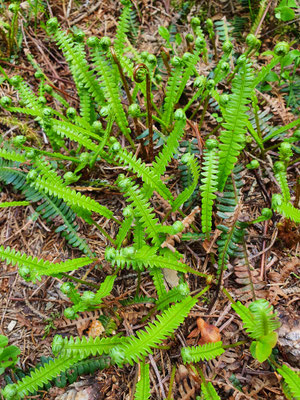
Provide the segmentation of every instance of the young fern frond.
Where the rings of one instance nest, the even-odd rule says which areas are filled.
[[[158,220],[153,213],[153,209],[147,201],[139,187],[132,182],[129,178],[125,178],[125,175],[120,175],[117,182],[124,194],[132,204],[134,211],[139,218],[145,229],[155,245],[159,245],[160,241],[157,229]]]
[[[192,176],[193,180],[191,185],[189,187],[185,188],[183,192],[180,193],[174,201],[172,205],[172,208],[173,212],[175,211],[191,197],[197,186],[199,179],[200,174],[198,162],[195,157],[191,154],[186,153],[181,159],[182,162],[187,164],[190,169]]]
[[[15,384],[7,385],[2,393],[7,400],[19,400],[41,388],[48,382],[57,376],[63,371],[67,370],[72,365],[79,361],[80,356],[70,357],[64,355],[57,358],[44,365],[44,366],[38,369],[33,370],[29,376],[27,376],[20,381]]]
[[[200,191],[202,199],[201,218],[202,228],[202,232],[206,234],[207,239],[211,231],[212,225],[212,214],[213,200],[217,197],[214,193],[217,189],[218,158],[218,142],[209,138],[206,142],[207,150],[204,151],[204,160],[202,165],[201,178],[201,182]]]
[[[91,49],[92,58],[96,69],[99,73],[99,78],[103,86],[105,97],[109,105],[115,114],[116,121],[120,129],[127,139],[131,141],[130,134],[130,130],[128,126],[128,121],[121,102],[118,88],[117,86],[108,61],[105,57],[98,44],[98,38],[90,38],[88,42],[94,46]]]
[[[170,162],[176,151],[179,145],[179,141],[184,134],[184,130],[186,123],[186,118],[185,114],[182,109],[177,109],[174,116],[175,122],[173,129],[169,135],[166,143],[163,147],[160,153],[155,158],[155,162],[153,162],[152,167],[155,173],[159,176],[163,175],[169,162]]]
[[[119,249],[121,248],[122,244],[128,233],[133,223],[134,217],[132,216],[128,216],[124,218],[122,224],[119,229],[116,239],[116,248]]]
[[[164,282],[164,276],[161,268],[151,268],[150,270],[150,274],[152,277],[153,281],[156,291],[158,298],[159,299],[163,298],[166,293],[167,293]]]
[[[64,262],[56,263],[50,263],[49,261],[26,255],[16,251],[7,247],[0,246],[0,259],[5,261],[9,264],[13,265],[18,265],[19,269],[19,274],[26,280],[31,281],[29,280],[35,281],[36,279],[40,280],[43,275],[47,276],[56,275],[65,272],[73,271],[74,270],[90,264],[94,262],[94,260],[87,257],[69,260]]]
[[[291,393],[292,398],[296,400],[300,400],[300,378],[299,373],[296,372],[292,370],[287,366],[283,364],[280,368],[277,369],[278,373],[283,377],[285,383],[286,383],[289,393],[290,395]]]
[[[37,190],[47,194],[53,195],[62,200],[72,208],[80,216],[84,217],[84,211],[92,212],[93,211],[109,219],[113,216],[113,213],[104,206],[101,205],[94,200],[87,196],[83,195],[79,192],[77,192],[69,187],[65,187],[64,184],[59,184],[56,181],[54,187],[51,177],[45,176],[37,176],[34,174],[27,177],[29,184]],[[82,211],[78,210],[81,209]]]
[[[15,151],[12,149],[7,150],[3,148],[0,148],[0,158],[2,158],[10,161],[14,161],[19,163],[23,163],[26,162],[26,158],[25,155]]]
[[[221,400],[221,399],[217,393],[211,382],[203,382],[201,385],[201,390],[203,397],[204,395],[204,400]]]
[[[136,156],[130,153],[125,149],[121,148],[121,146],[118,142],[114,142],[110,148],[110,152],[114,153],[114,158],[120,163],[122,163],[126,166],[132,171],[142,178],[144,182],[150,186],[152,190],[157,191],[164,199],[168,200],[172,200],[173,198],[172,194],[166,186],[161,180],[159,176],[151,169],[146,166],[141,160],[136,158]]]
[[[237,158],[245,144],[245,137],[247,121],[248,118],[246,113],[248,109],[245,105],[250,102],[253,89],[253,75],[250,67],[246,62],[241,65],[239,70],[232,83],[232,94],[223,115],[225,121],[223,124],[224,129],[221,133],[220,137],[221,145],[220,143],[218,185],[220,191],[223,191],[228,176],[232,170],[237,160]]]
[[[92,355],[94,356],[96,355],[109,354],[111,350],[118,346],[124,345],[129,339],[126,337],[122,337],[116,336],[105,338],[100,338],[98,335],[96,338],[88,337],[90,338],[85,337],[79,338],[80,337],[73,338],[72,336],[69,338],[56,335],[53,340],[52,346],[52,350],[55,355],[59,355],[65,357],[79,357],[79,359],[83,359],[88,357]]]
[[[129,247],[118,250],[111,248],[107,248],[105,255],[107,261],[110,261],[112,264],[122,268],[127,267],[127,268],[131,267],[138,270],[142,270],[147,267],[151,268],[166,268],[186,273],[192,273],[200,276],[204,276],[204,275],[188,266],[189,265],[180,262],[167,254],[162,256],[160,255],[156,255],[157,248],[145,245],[141,248],[137,250],[132,247]]]
[[[289,202],[291,198],[289,189],[288,185],[287,174],[286,168],[284,163],[280,161],[277,161],[274,165],[275,178],[276,178],[282,192],[283,199],[284,203],[288,203]]]
[[[176,101],[181,80],[182,80],[182,71],[183,67],[182,62],[178,57],[174,57],[173,60],[174,67],[170,76],[167,83],[165,101],[163,114],[162,119],[166,126],[169,126],[172,121],[172,117],[175,104],[176,106]]]
[[[221,341],[213,343],[208,343],[201,346],[191,347],[185,347],[181,349],[181,355],[184,362],[185,363],[200,362],[198,361],[205,360],[211,360],[224,353],[225,349],[224,351],[223,345]]]
[[[189,289],[187,284],[183,283],[171,289],[159,298],[160,299],[156,302],[156,306],[157,310],[162,310],[166,308],[172,303],[176,303],[183,300],[189,293]]]
[[[51,18],[47,23],[48,30],[51,33],[59,47],[63,52],[65,57],[69,64],[69,66],[75,81],[79,81],[83,83],[98,105],[104,104],[104,98],[102,90],[98,82],[90,68],[86,60],[81,51],[79,51],[73,38],[60,29],[58,22],[56,18]]]
[[[142,357],[152,353],[151,348],[157,345],[167,338],[184,320],[189,313],[191,309],[196,303],[197,299],[188,296],[185,300],[170,307],[152,323],[151,323],[143,330],[138,331],[136,336],[130,336],[125,344],[119,350],[119,357],[115,360],[118,365],[124,364],[125,362],[131,365]]]
[[[250,337],[257,340],[252,342],[250,349],[252,355],[260,362],[265,361],[270,355],[274,346],[276,345],[278,336],[275,331],[280,325],[277,315],[273,313],[273,307],[264,299],[260,299],[251,303],[248,308],[244,306],[239,302],[232,304],[232,307],[242,319],[246,331]]]
[[[283,198],[280,194],[274,194],[272,197],[272,208],[282,215],[286,218],[288,218],[294,222],[296,223],[300,223],[300,210],[292,205],[290,202],[286,203]]]
[[[150,398],[150,383],[149,368],[149,364],[146,364],[144,360],[139,363],[139,379],[136,385],[136,389],[135,393],[134,400],[149,400]]]
[[[131,16],[132,9],[131,4],[129,1],[124,7],[122,11],[119,19],[115,38],[114,43],[114,48],[118,56],[122,56],[124,52],[127,35],[126,35],[130,28]]]

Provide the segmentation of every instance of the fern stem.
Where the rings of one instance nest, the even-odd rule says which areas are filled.
[[[247,249],[246,244],[244,238],[243,239],[243,250],[246,263],[250,284],[252,295],[254,300],[256,300],[256,295],[254,286],[252,278],[251,270],[248,257]]]
[[[171,75],[171,69],[169,63],[170,56],[169,52],[170,51],[163,46],[161,48],[161,56],[164,64],[166,68],[166,70],[169,76]]]
[[[100,290],[100,285],[97,285],[91,282],[80,279],[68,274],[63,272],[63,273],[60,274],[67,278],[76,282],[79,283],[92,287],[98,290],[99,288]]]
[[[176,367],[177,366],[173,365],[172,368],[170,380],[168,394],[166,400],[172,400],[172,392],[175,376],[176,371]]]
[[[93,223],[102,234],[115,246],[116,246],[116,241],[101,227],[97,222],[93,220]]]
[[[128,85],[124,74],[123,69],[118,58],[116,53],[113,47],[110,47],[110,51],[114,61],[119,71],[122,82],[124,86],[125,91],[130,105],[132,104],[132,97],[130,93]]]
[[[201,131],[202,123],[203,125],[205,115],[208,107],[209,100],[209,96],[207,96],[205,100],[202,113],[198,128],[199,132]]]

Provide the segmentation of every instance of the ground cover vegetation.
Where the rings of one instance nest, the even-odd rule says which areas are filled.
[[[98,330],[75,336],[55,333],[57,315],[50,318],[43,334],[52,336],[52,357],[41,357],[39,364],[30,371],[20,371],[16,367],[20,350],[0,335],[0,372],[8,371],[1,394],[7,400],[39,396],[44,399],[49,387],[70,385],[81,375],[112,368],[119,371],[138,365],[135,383],[130,382],[132,397],[137,400],[156,398],[169,400],[183,397],[173,390],[177,361],[171,363],[166,393],[152,354],[175,351],[196,384],[188,398],[210,399],[231,398],[212,373],[213,363],[238,348],[259,369],[262,365],[276,381],[276,398],[300,399],[300,379],[295,367],[280,351],[278,332],[281,322],[276,309],[281,294],[263,291],[271,265],[266,267],[266,254],[276,243],[276,236],[281,235],[292,265],[285,276],[295,288],[299,280],[297,259],[293,256],[299,236],[300,209],[299,153],[300,121],[297,111],[299,101],[296,71],[300,57],[293,41],[282,40],[262,52],[260,34],[270,6],[265,0],[250,9],[252,19],[242,45],[237,45],[232,32],[240,26],[237,21],[230,23],[224,18],[186,17],[193,6],[192,2],[170,4],[165,1],[166,10],[176,9],[185,25],[181,33],[164,26],[157,27],[161,44],[156,54],[140,49],[137,42],[139,5],[129,0],[122,0],[120,14],[114,37],[87,34],[75,25],[65,30],[56,16],[49,15],[45,2],[29,1],[25,8],[28,20],[34,21],[34,30],[40,29],[38,15],[45,15],[42,27],[50,44],[58,49],[73,78],[72,92],[60,89],[56,82],[57,72],[50,78],[31,53],[27,51],[27,60],[34,72],[34,84],[8,67],[9,62],[17,63],[22,46],[18,22],[25,12],[23,3],[10,3],[8,21],[1,22],[0,33],[3,38],[2,61],[0,66],[3,95],[0,100],[2,110],[1,123],[4,128],[0,148],[0,179],[3,197],[0,206],[7,214],[13,209],[31,207],[34,212],[31,218],[43,222],[67,250],[62,257],[48,258],[3,244],[0,248],[1,265],[16,267],[19,275],[27,284],[39,285],[50,280],[57,282],[64,302],[63,321],[67,326],[95,313]],[[233,317],[242,322],[238,334],[223,337],[217,327],[197,318],[197,327],[188,338],[178,341],[176,333],[179,326],[188,326],[193,310],[201,307],[203,319],[218,309],[220,302],[230,305]],[[279,2],[274,10],[277,20],[288,21],[295,17],[295,2]],[[137,328],[129,325],[121,309],[134,306],[145,307]],[[134,273],[134,290],[116,294],[119,280],[127,274],[126,269]],[[242,399],[245,394],[240,380],[232,373],[230,390]],[[253,237],[263,236],[262,252],[249,253]],[[97,232],[93,247],[83,230]],[[159,382],[159,390],[150,383],[152,367]],[[253,190],[259,206],[249,212]],[[268,227],[274,231],[268,248],[265,240]],[[259,269],[253,260],[260,255],[262,259]],[[145,278],[151,286],[151,291],[142,287]],[[229,283],[232,273],[236,278],[233,288]],[[110,170],[109,181],[103,174],[104,169]],[[200,333],[199,343],[190,342]],[[87,277],[93,270],[96,274],[92,280]],[[119,328],[125,320],[126,331]]]

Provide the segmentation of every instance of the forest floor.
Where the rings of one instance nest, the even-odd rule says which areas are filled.
[[[84,313],[76,322],[63,319],[63,310],[70,304],[59,290],[61,279],[49,277],[36,284],[26,282],[17,274],[17,268],[0,262],[0,334],[7,335],[10,344],[18,346],[21,350],[19,367],[26,370],[37,365],[41,356],[52,356],[51,345],[53,336],[57,334],[74,336],[86,334],[93,322],[99,317],[98,313]],[[247,233],[247,249],[255,283],[256,297],[267,299],[274,307],[281,321],[277,351],[281,359],[293,368],[300,368],[300,341],[299,230],[294,224],[278,217],[265,222],[259,228],[253,226]],[[150,358],[151,370],[152,399],[162,400],[167,397],[173,364],[177,369],[172,395],[173,399],[194,400],[199,393],[199,381],[184,367],[178,349],[179,345],[197,345],[197,338],[188,337],[199,317],[218,328],[225,343],[233,338],[237,341],[245,339],[241,322],[232,310],[228,299],[221,296],[208,314],[210,298],[200,306],[195,306],[184,324],[176,331],[176,335],[167,343],[170,347],[168,351],[156,350]],[[243,48],[243,38],[249,29],[249,9],[237,1],[196,2],[185,14],[167,1],[135,0],[135,5],[139,23],[137,30],[136,45],[139,50],[157,54],[163,42],[157,31],[159,26],[168,26],[172,24],[179,33],[187,33],[187,20],[204,12],[213,19],[244,20],[236,39],[237,45]],[[216,360],[204,363],[205,374],[218,391],[222,399],[284,399],[280,386],[280,378],[272,370],[267,361],[261,364],[253,359],[248,348],[242,346],[231,349]],[[36,213],[31,206],[20,208],[0,209],[0,244],[51,261],[79,257],[81,252],[70,247],[60,235],[52,231],[43,220],[31,216]],[[34,86],[33,70],[26,58],[26,53],[31,53],[36,61],[62,92],[76,96],[70,72],[56,45],[51,42],[39,25],[35,28],[34,16],[28,24],[25,10],[19,22],[23,38],[18,55],[13,62],[0,62],[8,75],[19,74]],[[38,22],[44,20],[44,14],[58,17],[64,29],[71,29],[75,24],[85,31],[87,35],[108,36],[113,38],[119,15],[120,5],[118,0],[92,0],[84,2],[48,0],[46,4],[45,13],[38,16]],[[134,395],[132,391],[137,378],[137,367],[127,365],[123,369],[112,366],[89,377],[83,377],[76,383],[66,388],[53,387],[48,391],[36,396],[27,397],[53,400],[66,399],[62,395],[69,392],[69,399],[90,399],[131,400]],[[243,212],[254,219],[260,209],[267,206],[276,185],[271,176],[265,176],[258,182],[248,170],[243,176],[244,182]],[[248,301],[252,295],[248,286],[243,284],[247,277],[241,265],[231,265],[225,275],[225,287],[241,301]],[[278,21],[273,18],[265,20],[261,34],[263,50],[273,49],[276,42],[285,39],[294,40],[294,31],[285,30],[287,24],[278,25]],[[149,311],[149,305],[138,305],[120,309],[121,322],[117,331],[129,334],[141,326],[140,321]],[[118,301],[125,295],[135,294],[137,275],[124,270],[117,279],[108,307],[118,306]],[[181,242],[179,249],[196,269],[207,263],[206,244],[198,241]],[[92,251],[101,259],[109,243],[95,228],[80,223],[80,233],[87,241]],[[119,193],[104,188],[88,193],[117,214],[124,205],[123,200]],[[272,119],[284,125],[296,118],[287,106],[283,97],[279,93]],[[75,277],[95,282],[104,280],[106,268],[105,263],[102,270],[88,269],[84,274],[76,273]],[[154,292],[154,286],[148,274],[141,274],[140,292],[150,297]],[[0,195],[0,201],[14,201],[23,200],[21,195],[4,186]],[[113,184],[120,170],[103,165],[101,178]],[[287,170],[291,189],[295,186],[300,166],[298,161]],[[215,122],[208,107],[208,117],[203,127],[203,132],[213,129]],[[0,89],[0,95],[16,96],[6,83]],[[191,291],[197,289],[198,281],[193,276],[188,278]],[[4,137],[19,130],[17,126],[8,131],[6,127],[2,126]],[[112,237],[117,227],[109,223],[106,228]],[[176,162],[168,171],[178,177]],[[191,128],[185,135],[188,140],[195,136]],[[31,120],[23,120],[31,130],[35,128]],[[5,385],[3,374],[0,378],[1,388]],[[265,109],[270,110],[274,105],[265,103]]]

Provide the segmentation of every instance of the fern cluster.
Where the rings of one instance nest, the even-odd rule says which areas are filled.
[[[138,288],[134,298],[119,301],[124,305],[150,302],[153,308],[147,317],[157,312],[156,318],[130,336],[112,335],[113,328],[96,338],[55,336],[52,348],[55,358],[39,366],[28,375],[4,388],[1,393],[8,400],[18,400],[36,392],[57,377],[58,383],[71,382],[83,371],[91,372],[109,365],[139,364],[135,400],[150,398],[150,374],[147,356],[182,324],[202,295],[212,287],[217,287],[217,296],[223,282],[223,273],[234,257],[247,257],[246,244],[247,228],[271,218],[271,209],[252,221],[245,221],[241,216],[243,192],[243,160],[252,152],[265,163],[266,143],[271,140],[280,142],[279,157],[274,165],[274,176],[280,193],[272,196],[272,209],[295,222],[300,222],[299,210],[293,202],[294,193],[287,180],[288,168],[296,150],[296,134],[285,139],[285,132],[300,125],[297,121],[275,129],[270,124],[272,117],[261,112],[256,88],[263,84],[274,67],[281,61],[287,46],[275,47],[272,60],[257,73],[251,58],[261,43],[252,35],[247,36],[245,52],[238,59],[231,42],[233,27],[223,21],[207,21],[207,30],[215,52],[210,74],[200,75],[199,63],[207,64],[211,59],[208,42],[198,17],[191,20],[192,33],[187,36],[187,51],[182,53],[183,46],[172,45],[168,30],[159,30],[167,40],[168,50],[164,49],[156,56],[147,52],[139,53],[130,41],[134,10],[130,0],[122,0],[123,7],[114,41],[107,37],[86,37],[78,28],[65,32],[54,16],[47,23],[47,32],[63,53],[75,83],[79,106],[74,108],[29,55],[38,82],[38,94],[19,76],[8,77],[1,66],[0,70],[8,82],[17,92],[22,104],[14,104],[9,97],[3,97],[0,102],[6,113],[19,114],[33,119],[50,145],[43,149],[38,135],[30,136],[27,130],[0,143],[0,180],[2,185],[11,186],[23,196],[22,201],[0,202],[0,208],[32,206],[38,215],[71,245],[84,255],[65,261],[52,262],[22,253],[8,247],[0,246],[0,259],[8,264],[17,265],[22,278],[35,282],[45,275],[67,280],[60,288],[73,304],[64,311],[65,318],[76,319],[80,312],[91,311],[104,307],[111,309],[106,297],[114,295],[117,276],[121,269],[132,269],[138,274]],[[245,331],[252,340],[251,353],[260,362],[269,358],[277,340],[278,319],[266,300],[256,300],[246,307],[228,296],[234,309],[243,320]],[[100,284],[78,281],[90,285],[92,290],[77,288],[71,281],[79,278],[66,274],[100,261],[79,233],[79,219],[94,227],[107,240],[103,271],[111,271]],[[210,275],[191,265],[176,248],[183,234],[189,236],[188,230],[194,230],[193,235],[208,242],[215,236],[216,251],[209,249],[211,265],[218,264],[217,272]],[[219,357],[229,347],[220,342],[182,348],[181,355],[184,362],[191,364]],[[81,189],[94,190],[95,181],[86,181],[88,173],[104,186],[118,192],[126,206],[114,214],[107,206],[100,204],[95,196],[83,194]],[[297,375],[284,365],[276,370],[284,377],[287,393],[297,398]],[[141,271],[148,271],[156,291],[144,297],[138,292]],[[206,400],[220,398],[212,385],[200,373],[202,394]],[[103,162],[118,170],[116,182],[105,182],[101,175]],[[198,293],[189,291],[189,274],[206,280],[206,286]],[[207,108],[213,109],[216,126],[207,136],[204,127]],[[179,282],[169,289],[165,277],[167,269],[178,274]],[[177,185],[175,167],[179,164],[182,174],[182,185]],[[216,33],[223,44],[221,53],[216,48]],[[192,129],[196,137],[191,142],[184,136]],[[260,163],[250,162],[247,166],[250,170],[258,168]],[[193,204],[198,205],[186,216],[187,208]],[[109,230],[113,224],[119,228]]]

